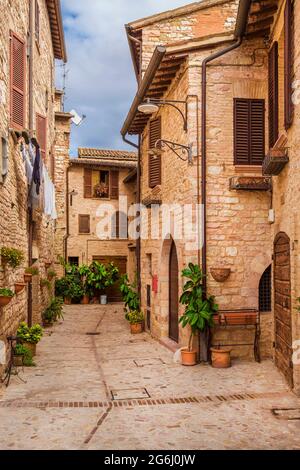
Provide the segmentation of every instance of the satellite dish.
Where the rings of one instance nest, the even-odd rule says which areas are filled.
[[[85,118],[87,117],[84,115],[81,117],[75,110],[71,110],[70,113],[73,116],[71,120],[76,126],[80,126]]]

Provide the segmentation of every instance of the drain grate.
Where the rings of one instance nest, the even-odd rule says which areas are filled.
[[[145,359],[135,360],[133,361],[136,366],[139,367],[151,366],[158,365],[166,364],[165,363],[162,359],[158,358],[154,358],[152,359]]]
[[[280,408],[282,409],[276,408],[272,408],[274,409],[271,409],[272,414],[278,419],[285,420],[300,420],[300,408]]]
[[[126,400],[141,399],[150,398],[149,394],[145,388],[134,388],[132,389],[111,390],[112,399],[115,400]]]

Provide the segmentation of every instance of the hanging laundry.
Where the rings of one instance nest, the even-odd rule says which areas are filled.
[[[31,163],[30,158],[26,147],[22,142],[21,147],[21,151],[25,168],[26,175],[29,186],[30,185],[32,180],[33,168],[32,161]]]
[[[46,168],[44,164],[43,169],[43,180],[44,186],[43,184],[44,196],[44,213],[52,218],[53,220],[57,218],[57,215],[55,203],[55,188]]]
[[[33,182],[35,183],[36,187],[36,191],[37,195],[39,195],[41,182],[41,163],[40,150],[38,146],[36,146],[36,151],[33,169]]]

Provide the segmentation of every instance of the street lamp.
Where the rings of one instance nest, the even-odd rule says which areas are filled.
[[[159,109],[159,107],[167,105],[172,107],[176,109],[180,114],[183,120],[184,124],[184,129],[186,133],[187,131],[188,106],[187,98],[185,101],[179,100],[164,100],[148,98],[145,102],[141,103],[138,107],[139,112],[147,115],[156,113]],[[185,110],[184,112],[175,104],[184,104]]]

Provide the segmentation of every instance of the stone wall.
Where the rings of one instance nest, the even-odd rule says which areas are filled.
[[[7,176],[0,184],[0,246],[7,246],[21,249],[25,257],[22,266],[14,271],[10,268],[0,269],[0,286],[14,289],[14,282],[23,280],[24,269],[28,266],[28,227],[27,196],[28,192],[26,176],[19,145],[15,143],[9,132],[9,81],[10,77],[9,48],[9,35],[10,29],[27,42],[29,19],[29,2],[1,0],[0,45],[1,52],[0,61],[0,135],[8,140],[9,167]],[[45,163],[50,174],[50,151],[54,141],[55,130],[54,123],[54,58],[49,18],[45,0],[40,0],[39,4],[40,10],[40,40],[34,44],[33,55],[34,66],[33,71],[33,133],[36,126],[36,112],[47,118],[47,149]],[[53,286],[50,292],[40,287],[40,280],[47,277],[45,262],[53,259],[54,235],[54,222],[40,212],[33,213],[33,218],[35,225],[34,232],[33,255],[40,273],[33,281],[33,322],[40,322],[42,312],[47,305],[53,292]],[[0,339],[5,339],[7,335],[15,333],[20,321],[27,319],[27,287],[22,293],[14,297],[9,305],[0,311]],[[29,128],[29,110],[28,61],[26,67],[26,122],[25,127]]]

